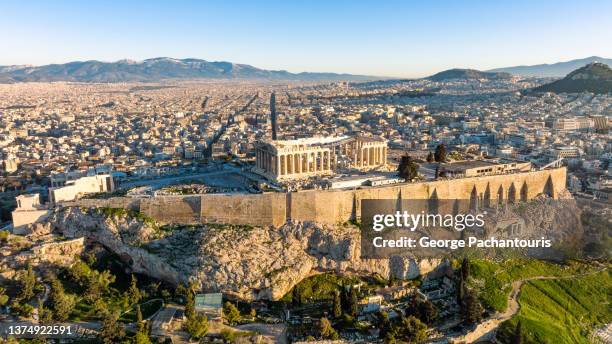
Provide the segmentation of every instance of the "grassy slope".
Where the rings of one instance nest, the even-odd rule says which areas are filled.
[[[612,294],[612,276],[608,270],[592,275],[572,279],[531,281],[524,285],[519,296],[520,310],[512,319],[503,323],[500,328],[499,338],[506,343],[520,318],[526,343],[588,343],[589,330],[612,321],[612,309],[608,303]]]
[[[485,307],[497,311],[504,311],[508,306],[507,302],[508,296],[512,288],[511,285],[513,281],[525,279],[530,277],[541,276],[566,276],[584,273],[594,270],[594,267],[582,263],[574,262],[570,262],[565,265],[556,264],[533,259],[511,259],[500,263],[484,260],[472,260],[470,263],[470,277],[468,281],[468,286],[476,291],[480,300]]]

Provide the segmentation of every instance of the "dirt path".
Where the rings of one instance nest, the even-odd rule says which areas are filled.
[[[472,343],[478,341],[493,339],[500,324],[505,321],[513,317],[520,310],[520,306],[518,300],[522,286],[527,282],[538,280],[557,280],[578,278],[599,273],[607,269],[607,267],[602,267],[602,268],[586,273],[564,276],[536,276],[513,282],[512,285],[512,289],[508,297],[508,306],[504,312],[495,314],[479,324],[477,326],[474,330],[459,338],[450,341],[453,342],[459,342]]]

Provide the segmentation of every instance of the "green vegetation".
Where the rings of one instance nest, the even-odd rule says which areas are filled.
[[[233,304],[228,301],[224,303],[223,310],[223,316],[225,321],[231,326],[237,324],[241,317],[240,312],[237,307]]]
[[[183,329],[194,339],[199,339],[203,337],[207,334],[208,330],[208,319],[205,315],[201,314],[197,314],[195,310],[195,285],[192,284],[187,288],[181,285],[180,293],[185,295],[186,299],[185,310],[184,315],[185,313],[186,320],[183,325]]]
[[[447,159],[447,153],[446,148],[444,144],[440,144],[436,146],[434,154],[434,161],[439,163],[441,162],[445,162]]]
[[[109,199],[115,197],[123,197],[127,195],[127,189],[119,189],[121,190],[116,190],[112,192],[100,192],[91,194],[87,194],[84,198],[89,199]]]
[[[593,271],[595,268],[586,264],[572,261],[562,265],[533,259],[511,259],[499,263],[487,260],[474,259],[470,261],[470,277],[467,282],[468,287],[476,292],[478,298],[487,309],[491,309],[495,311],[504,311],[507,307],[507,300],[512,288],[512,282],[515,281],[538,276],[568,276]]]
[[[129,209],[121,208],[101,207],[93,208],[93,211],[99,214],[101,214],[107,217],[128,217],[137,219],[142,221],[146,224],[156,228],[158,223],[152,218],[138,211]]]
[[[329,301],[333,300],[336,291],[340,289],[341,286],[356,284],[363,282],[363,279],[355,276],[341,276],[330,273],[325,273],[306,278],[296,285],[292,291],[284,296],[281,301],[303,304],[307,302],[325,301]]]
[[[408,155],[401,156],[401,160],[398,166],[398,176],[405,179],[407,181],[413,180],[418,177],[418,173],[419,165],[415,162],[413,158]]]
[[[521,327],[520,332],[525,343],[590,343],[589,336],[591,330],[612,321],[612,309],[607,301],[612,293],[612,277],[609,270],[577,278],[549,280],[536,280],[528,282],[523,286],[519,297],[520,309],[519,313],[501,325],[498,337],[505,343],[511,343],[517,331],[517,325],[520,321]]]
[[[320,319],[319,326],[319,333],[321,338],[324,339],[336,340],[340,338],[337,332],[332,326],[330,322],[327,318],[324,317]]]
[[[411,315],[406,317],[402,317],[397,323],[391,323],[388,318],[388,314],[384,313],[381,313],[380,318],[380,323],[381,333],[384,339],[385,343],[395,343],[398,341],[410,343],[420,343],[427,339],[427,326],[417,318]]]
[[[85,257],[89,263],[79,260],[68,269],[61,270],[55,282],[53,278],[48,278],[52,291],[47,306],[53,313],[54,318],[61,315],[56,314],[57,308],[67,310],[59,314],[67,314],[68,320],[87,321],[96,321],[107,319],[110,314],[117,313],[117,321],[124,322],[133,322],[137,320],[136,305],[140,304],[142,314],[146,319],[163,306],[158,283],[151,282],[139,284],[135,276],[124,273],[124,269],[114,256],[104,255],[100,261],[96,261],[95,257]],[[58,308],[55,304],[54,294],[57,289]]]

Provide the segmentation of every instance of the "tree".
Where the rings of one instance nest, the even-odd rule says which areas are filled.
[[[419,307],[418,309],[419,304],[416,293],[413,293],[410,297],[407,303],[407,305],[405,309],[405,315],[408,316],[416,316],[420,313],[418,313]]]
[[[125,331],[123,326],[118,322],[119,316],[119,312],[113,312],[106,315],[103,321],[101,330],[99,334],[104,344],[112,344],[116,343],[121,342],[125,335]]]
[[[38,323],[41,324],[47,324],[52,323],[53,320],[51,311],[45,308],[43,302],[41,298],[38,298],[37,306],[38,312]]]
[[[408,316],[402,320],[402,327],[400,331],[403,339],[407,340],[412,343],[419,343],[424,341],[427,337],[426,330],[427,330],[427,326],[414,316]]]
[[[434,153],[433,152],[429,152],[427,156],[426,161],[429,163],[431,163],[435,161]]]
[[[349,301],[348,310],[349,315],[353,317],[356,317],[358,312],[358,305],[357,298],[356,289],[351,287],[349,292],[349,296],[348,301]]]
[[[100,272],[93,270],[92,269],[88,279],[87,289],[85,295],[85,299],[91,303],[95,302],[98,299],[104,294],[108,292],[111,283],[115,282],[116,277],[109,271],[107,270]]]
[[[342,310],[341,299],[339,291],[336,290],[334,294],[333,307],[333,314],[334,318],[340,318],[342,314]]]
[[[0,287],[0,307],[1,307],[5,306],[8,302],[9,298],[7,294],[6,296],[6,289],[2,287]]]
[[[186,298],[187,293],[187,289],[186,288],[183,284],[179,284],[174,293],[176,298]]]
[[[141,310],[140,305],[136,305],[136,310],[137,322],[136,320],[137,329],[135,337],[135,343],[138,344],[150,344],[151,342],[148,335],[148,330],[144,321],[143,322],[143,318]]]
[[[392,338],[394,343],[395,341],[395,334],[393,331],[392,325],[389,318],[389,314],[388,313],[384,311],[380,311],[378,314],[378,328],[380,328],[380,334],[382,338],[388,339],[386,335],[391,334],[393,338]]]
[[[482,319],[482,315],[483,309],[473,292],[469,291],[466,291],[465,299],[464,304],[464,317],[465,321],[469,324],[474,324],[478,322]]]
[[[193,318],[195,315],[195,305],[194,294],[189,290],[187,290],[185,295],[186,299],[185,310],[185,314],[186,318]]]
[[[17,279],[19,286],[20,293],[18,299],[22,301],[28,301],[33,298],[37,282],[36,279],[36,275],[33,270],[32,265],[28,262],[26,270],[23,270],[18,274]]]
[[[292,305],[294,306],[298,306],[300,305],[301,297],[299,289],[298,291],[298,287],[297,285],[293,287],[292,294]]]
[[[517,324],[512,337],[511,340],[511,344],[522,344],[523,342],[522,329],[522,325],[520,320],[518,320]]]
[[[208,318],[204,315],[195,315],[194,317],[188,318],[184,328],[186,332],[188,332],[193,339],[199,339],[203,337],[207,334],[208,330]]]
[[[447,155],[446,148],[444,144],[440,144],[435,148],[434,159],[437,163],[445,162],[447,158],[446,155]]]
[[[459,280],[457,284],[457,304],[461,307],[463,306],[465,299],[465,289],[466,291],[465,281],[463,278],[463,274],[459,274]]]
[[[84,262],[78,259],[70,268],[68,272],[72,280],[85,289],[88,285],[92,271],[90,267]]]
[[[431,325],[435,320],[438,314],[437,310],[431,301],[427,300],[425,300],[419,304],[419,309],[420,319],[427,324]]]
[[[467,257],[464,257],[463,261],[462,259],[461,270],[461,274],[464,281],[467,281],[468,277],[470,273],[470,266]]]
[[[131,304],[136,304],[141,300],[142,296],[142,294],[140,290],[137,285],[137,281],[136,277],[132,274],[131,277],[131,281],[130,286],[128,290],[129,300]]]
[[[319,328],[319,330],[321,338],[335,340],[339,338],[339,336],[337,332],[332,326],[329,320],[325,317],[324,317],[320,319]]]
[[[50,304],[53,311],[53,318],[58,321],[64,321],[68,320],[69,316],[72,312],[74,308],[76,303],[74,297],[65,293],[62,283],[56,278],[54,276],[51,280],[51,289],[49,297]]]
[[[409,181],[415,179],[418,175],[418,170],[419,166],[409,155],[403,155],[401,159],[400,163],[398,167],[398,175],[403,178]]]
[[[223,314],[225,319],[228,324],[233,326],[234,325],[239,321],[240,317],[240,313],[236,306],[230,302],[228,300],[224,305],[223,310]]]

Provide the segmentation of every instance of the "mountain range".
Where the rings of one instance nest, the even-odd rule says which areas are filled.
[[[229,62],[210,62],[205,60],[189,58],[185,59],[179,59],[160,57],[141,61],[123,60],[115,62],[87,61],[71,62],[63,64],[54,64],[39,66],[0,66],[0,83],[6,83],[36,81],[44,82],[55,81],[94,82],[151,82],[164,80],[233,79],[297,80],[310,81],[336,80],[359,81],[379,79],[375,77],[347,74],[325,73],[292,73],[282,70],[266,70],[243,64],[237,64]]]
[[[538,92],[571,93],[589,92],[599,94],[612,93],[612,68],[606,64],[597,62],[593,62],[568,74],[567,76],[559,80],[534,88],[533,91]]]
[[[437,82],[444,81],[459,79],[468,80],[484,79],[489,80],[508,79],[512,77],[511,74],[502,72],[485,72],[472,69],[450,69],[435,74],[426,78],[426,79]]]
[[[608,65],[612,65],[612,59],[609,59],[595,56],[591,56],[583,59],[579,59],[551,64],[543,64],[527,66],[519,66],[498,68],[489,70],[487,72],[505,72],[517,75],[532,77],[563,77],[575,70],[593,62],[600,62]]]

